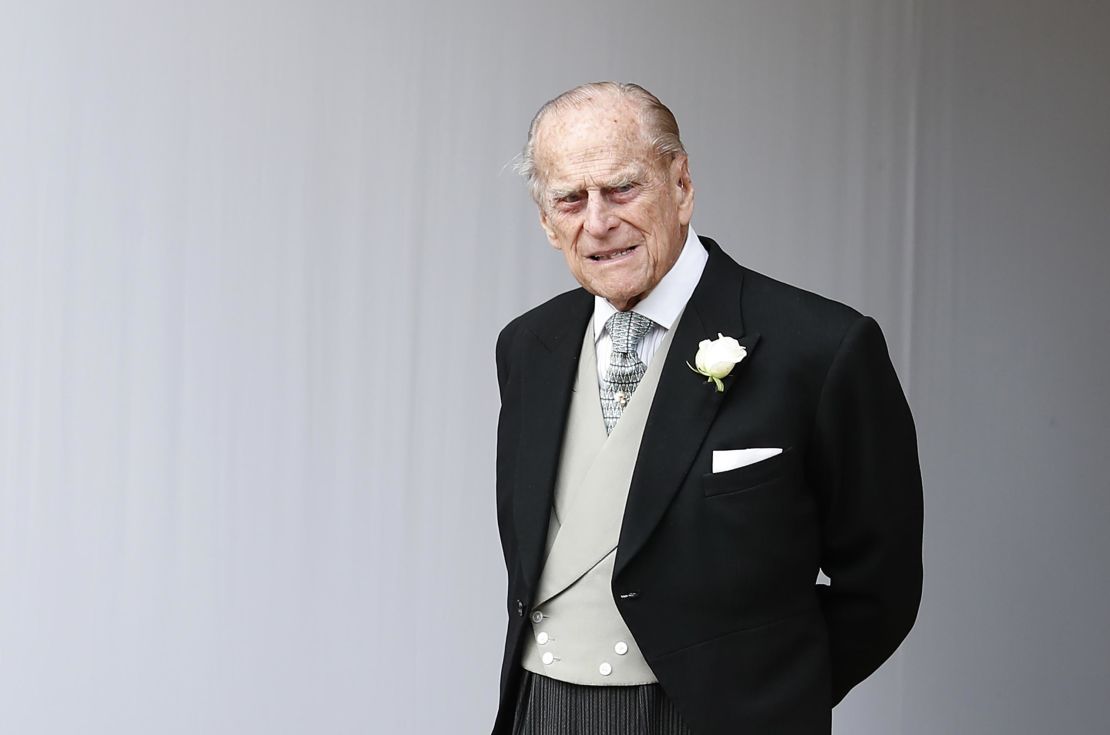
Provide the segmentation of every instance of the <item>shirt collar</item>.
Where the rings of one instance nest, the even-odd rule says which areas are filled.
[[[632,310],[648,318],[666,330],[671,329],[697,286],[709,255],[701,244],[692,226],[688,226],[686,241],[676,262],[646,297],[634,306]],[[617,311],[605,298],[595,295],[593,326],[595,341],[599,339],[609,317]]]

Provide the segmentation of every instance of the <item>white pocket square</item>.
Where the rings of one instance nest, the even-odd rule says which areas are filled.
[[[782,448],[749,448],[745,449],[725,450],[714,450],[712,457],[712,473],[719,473],[735,469],[768,459],[782,453]]]

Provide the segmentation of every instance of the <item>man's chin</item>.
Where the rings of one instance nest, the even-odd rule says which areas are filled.
[[[585,290],[594,295],[602,297],[619,310],[627,310],[644,298],[650,290],[650,287],[645,287],[644,279],[598,279],[578,278],[579,282]]]
[[[623,311],[630,309],[640,302],[645,294],[639,291],[625,290],[619,291],[609,290],[605,293],[594,293],[605,299],[618,310]]]

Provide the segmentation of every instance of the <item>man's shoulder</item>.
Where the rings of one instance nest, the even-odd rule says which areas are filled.
[[[876,355],[887,355],[888,349],[882,331],[877,322],[849,305],[797,286],[792,285],[740,265],[743,270],[743,283],[741,301],[745,327],[760,333],[766,349],[775,344],[774,353],[790,365],[808,365],[824,375],[839,354],[860,349],[863,344]]]
[[[510,321],[500,332],[496,344],[496,356],[499,384],[503,392],[510,377],[515,356],[524,344],[521,338],[531,335],[528,339],[539,340],[550,352],[560,348],[566,339],[582,340],[581,328],[592,311],[593,297],[581,287],[561,294],[533,308]]]
[[[576,288],[558,295],[532,308],[511,320],[501,331],[498,338],[498,345],[507,343],[522,333],[531,333],[542,339],[546,336],[560,332],[566,328],[569,314],[585,313],[592,305],[593,297],[582,288]]]
[[[774,317],[773,321],[782,321],[797,324],[799,320],[806,322],[819,322],[825,329],[846,328],[862,316],[860,312],[848,305],[823,295],[777,279],[744,266],[739,266],[743,273],[743,304],[745,312],[764,317]]]
[[[765,337],[786,337],[791,343],[822,351],[836,347],[842,337],[862,316],[856,309],[820,294],[780,280],[738,263],[726,254],[716,242],[704,237],[710,247],[710,264],[716,264],[719,273],[714,282],[729,289],[734,284],[739,287],[741,307],[745,328],[760,332]]]

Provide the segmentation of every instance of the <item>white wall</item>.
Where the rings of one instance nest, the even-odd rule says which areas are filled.
[[[926,586],[919,624],[902,653],[905,725],[900,733],[1104,733],[1104,702],[1110,687],[1110,599],[1104,579],[1110,552],[1110,457],[1106,451],[1110,428],[1110,294],[1110,88],[1106,84],[1110,67],[1110,4],[1097,2],[961,1],[921,3],[923,58],[920,95],[911,395],[920,431],[927,487]]]
[[[5,3],[0,48],[0,733],[246,733],[485,732],[492,721],[502,640],[504,575],[493,517],[494,335],[514,314],[572,285],[560,257],[546,246],[525,192],[505,166],[520,147],[530,115],[545,99],[583,80],[614,78],[641,82],[675,109],[690,151],[698,201],[694,225],[747,265],[853,304],[881,321],[918,420],[926,485],[926,591],[920,621],[901,652],[835,712],[838,733],[1097,732],[1110,673],[1109,600],[1100,579],[1108,551],[1107,415],[1110,154],[1106,4],[1070,1],[780,0],[526,4],[510,2],[102,2]]]

